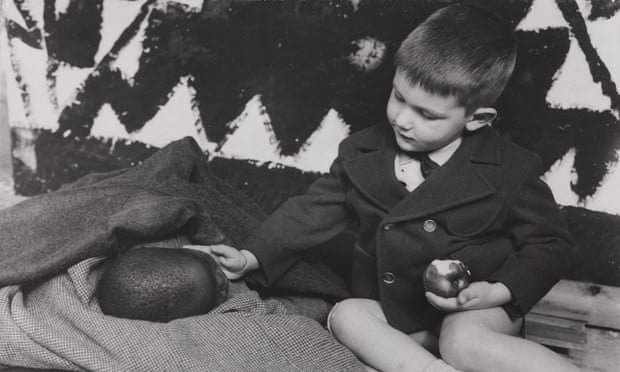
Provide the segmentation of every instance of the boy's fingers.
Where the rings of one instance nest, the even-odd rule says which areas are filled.
[[[457,298],[458,304],[461,309],[470,309],[470,308],[478,303],[480,299],[478,297],[470,295],[465,295],[463,296],[458,296]]]
[[[237,268],[241,264],[243,263],[239,260],[235,258],[227,258],[229,257],[220,256],[219,258],[218,256],[218,261],[223,265],[229,268]]]
[[[455,297],[447,298],[442,297],[435,294],[427,291],[425,294],[428,301],[436,308],[440,310],[447,311],[451,311],[458,310],[459,306]]]
[[[212,246],[211,247],[211,251],[215,254],[223,255],[224,256],[229,257],[239,252],[237,249],[229,246],[223,245],[214,245]]]
[[[473,292],[466,288],[465,290],[460,291],[457,297],[457,300],[460,305],[463,305],[478,297]]]
[[[212,252],[217,258],[221,265],[225,266],[232,270],[241,269],[245,266],[247,262],[245,256],[238,250],[236,248],[224,245],[213,246]]]
[[[186,248],[199,250],[210,254],[216,260],[221,267],[226,277],[230,280],[236,280],[243,276],[236,271],[242,270],[246,263],[246,258],[235,247],[219,244],[217,245],[186,245],[182,247]]]
[[[222,265],[226,265],[230,264],[231,258],[227,255],[230,251],[225,248],[222,248],[222,246],[214,245],[209,246],[205,245],[184,245],[183,248],[193,249],[201,251],[210,255],[219,263]]]
[[[212,254],[211,246],[205,245],[183,245],[182,248],[192,249],[204,252],[210,254]]]
[[[230,280],[240,279],[238,278],[241,277],[237,274],[231,272],[224,268],[222,268],[222,270],[227,278]]]
[[[459,293],[458,297],[445,298],[434,294],[430,292],[426,292],[426,297],[429,302],[433,306],[438,309],[444,311],[457,311],[470,309],[476,305],[480,300],[475,294],[471,293]]]

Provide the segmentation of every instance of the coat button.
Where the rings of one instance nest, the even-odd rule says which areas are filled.
[[[423,225],[423,229],[427,232],[433,232],[435,231],[437,227],[437,223],[433,220],[431,219],[427,219],[429,220],[424,221]]]
[[[385,272],[384,274],[383,272],[382,278],[383,282],[387,284],[391,284],[395,282],[395,275],[391,272]]]
[[[384,231],[388,231],[394,228],[394,224],[389,223],[385,225],[384,224],[383,229]]]

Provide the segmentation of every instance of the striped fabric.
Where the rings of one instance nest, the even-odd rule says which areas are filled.
[[[319,323],[306,317],[288,314],[286,308],[277,300],[263,300],[243,284],[237,283],[236,295],[206,315],[175,320],[168,323],[156,323],[110,317],[101,313],[94,291],[105,260],[101,258],[89,258],[37,286],[8,286],[0,289],[0,366],[15,366],[64,370],[121,371],[358,371],[364,370],[351,352],[335,341]]]

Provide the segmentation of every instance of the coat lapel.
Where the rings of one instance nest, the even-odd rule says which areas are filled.
[[[479,163],[490,164],[501,164],[501,152],[497,142],[496,133],[490,128],[483,128],[476,133],[464,137],[461,145],[449,160],[413,191],[396,206],[392,210],[390,215],[386,218],[386,222],[396,222],[426,216],[463,204],[487,197],[496,192],[495,187],[487,181],[477,168]]]
[[[394,173],[394,163],[395,151],[388,149],[383,149],[369,152],[351,159],[344,164],[345,171],[356,188],[367,198],[376,204],[387,212],[400,202],[408,193],[404,186],[400,185],[396,179]]]
[[[391,129],[388,124],[381,124],[371,129],[359,140],[357,145],[361,154],[345,161],[343,167],[354,186],[368,199],[390,214],[385,222],[396,222],[428,215],[462,204],[487,197],[494,193],[495,189],[477,169],[478,164],[502,164],[502,156],[495,131],[489,127],[482,128],[474,133],[465,136],[461,145],[452,157],[417,188],[410,193],[399,183],[394,174],[394,158],[397,148]]]
[[[358,142],[357,146],[362,154],[345,161],[343,166],[349,178],[355,187],[368,199],[387,212],[402,200],[409,192],[399,183],[394,174],[394,158],[396,154],[396,144],[391,129],[386,122],[371,128]]]

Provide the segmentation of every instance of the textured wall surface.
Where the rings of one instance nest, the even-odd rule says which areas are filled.
[[[401,39],[433,10],[452,1],[408,0],[268,0],[264,1],[242,0],[3,0],[6,31],[0,40],[1,68],[6,72],[15,187],[18,194],[29,195],[50,191],[85,174],[134,165],[171,140],[192,135],[209,155],[216,171],[255,199],[268,212],[291,194],[302,192],[317,175],[325,171],[335,156],[338,142],[349,134],[383,119],[392,73],[391,58]],[[542,156],[548,172],[544,176],[565,212],[583,245],[598,242],[586,255],[599,258],[591,269],[606,281],[620,284],[620,219],[619,122],[620,98],[617,85],[620,80],[620,2],[610,0],[477,0],[502,15],[517,29],[520,46],[517,69],[508,88],[497,104],[500,115],[495,125],[499,132]]]

